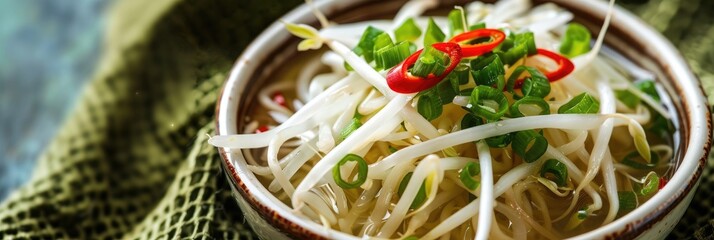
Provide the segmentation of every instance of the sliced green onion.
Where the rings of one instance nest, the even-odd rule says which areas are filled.
[[[648,196],[658,191],[660,182],[659,183],[660,179],[659,176],[653,171],[651,171],[642,179],[643,183],[640,189],[638,189],[637,193],[642,196]]]
[[[410,42],[414,41],[418,39],[422,32],[421,30],[416,24],[413,18],[410,17],[400,26],[395,30],[395,37],[397,42],[407,41]]]
[[[415,236],[411,235],[413,236],[409,236],[401,240],[419,240],[419,238]]]
[[[424,46],[430,46],[435,43],[442,42],[443,42],[445,38],[445,34],[443,32],[439,27],[434,21],[433,18],[429,18],[428,24],[424,37]]]
[[[537,53],[537,50],[535,42],[533,32],[526,32],[519,34],[512,34],[508,36],[501,45],[503,46],[497,51],[500,56],[504,64],[512,65],[519,60],[524,57],[528,55],[532,55]]]
[[[375,42],[375,38],[379,35],[383,33],[383,31],[378,29],[371,26],[368,26],[363,33],[359,42],[353,50],[357,55],[364,57],[367,62],[371,62],[374,58],[373,53]]]
[[[440,99],[432,94],[425,94],[420,96],[417,103],[417,111],[425,118],[430,121],[435,119],[439,117],[442,113],[443,109]]]
[[[590,45],[591,35],[589,30],[582,25],[577,23],[569,23],[562,42],[560,49],[560,53],[570,58],[572,58],[586,53],[590,51]]]
[[[503,89],[505,82],[505,74],[504,65],[500,58],[497,54],[492,54],[489,56],[482,56],[475,59],[471,62],[471,73],[477,85],[483,85],[490,86],[494,87],[498,89]]]
[[[376,65],[377,69],[388,69],[400,63],[412,54],[411,53],[409,43],[405,42],[402,42],[397,45],[380,49],[376,51],[375,58]]]
[[[599,102],[593,97],[587,93],[583,92],[575,97],[565,104],[561,106],[558,110],[558,114],[593,114],[599,112]]]
[[[651,80],[645,80],[647,81],[642,81],[635,84],[636,87],[651,97],[658,102],[660,102],[660,97],[658,93],[657,92],[655,82]]]
[[[416,209],[422,205],[425,201],[427,196],[426,191],[426,187],[424,182],[422,182],[422,184],[419,189],[415,197],[415,198],[410,206],[410,209]],[[405,190],[413,174],[413,172],[411,172],[406,174],[400,183],[398,190],[398,195],[401,197]]]
[[[447,79],[442,81],[436,85],[436,91],[442,105],[445,105],[453,102],[454,97],[456,96],[459,90],[459,79],[454,77],[448,77]],[[450,73],[449,76],[453,76]]]
[[[519,117],[539,115],[546,115],[550,113],[550,107],[548,103],[544,99],[530,96],[528,96],[516,101],[510,107],[510,117]]]
[[[555,159],[547,159],[541,168],[540,172],[540,176],[551,180],[556,183],[559,187],[563,187],[567,185],[568,177],[568,172],[565,164]]]
[[[360,118],[354,117],[340,132],[339,141],[343,141],[344,140],[356,130],[360,127],[362,126],[362,124],[359,119]]]
[[[454,70],[446,77],[451,78],[456,78],[459,85],[463,85],[468,83],[469,81],[470,68],[468,64],[463,63],[458,65],[454,68]]]
[[[650,151],[651,158],[651,162],[647,163],[647,162],[641,155],[638,151],[632,151],[622,159],[621,163],[632,168],[642,170],[649,170],[655,168],[658,163],[660,159],[658,154],[654,151]]]
[[[499,119],[508,111],[508,100],[501,90],[486,86],[477,86],[472,92],[469,104],[471,104],[470,109],[476,115],[485,118],[485,119],[494,121]]]
[[[506,87],[509,92],[514,93],[515,85],[520,76],[524,71],[528,72],[530,76],[525,78],[521,89],[524,96],[530,96],[542,98],[546,97],[551,91],[550,83],[546,76],[537,69],[533,67],[525,66],[519,66],[513,71],[509,77],[507,82]]]
[[[394,45],[390,36],[386,33],[383,33],[379,35],[374,39],[373,54],[374,58],[377,69],[383,69],[384,64],[383,63],[383,58],[381,58],[378,54],[380,50],[385,50],[394,46]],[[408,45],[407,47],[406,45],[407,49],[408,51]]]
[[[546,138],[534,130],[526,130],[517,132],[516,132],[513,140],[512,147],[515,153],[525,160],[524,161],[529,163],[533,162],[541,157],[546,151],[548,146],[548,142]]]
[[[588,216],[587,208],[583,208],[583,209],[577,211],[576,216],[578,219],[583,220],[587,218]]]
[[[480,165],[473,162],[469,162],[461,169],[459,173],[459,177],[463,185],[467,187],[468,189],[473,190],[474,190],[479,187],[480,183],[481,182],[473,178],[480,174]]]
[[[465,28],[463,19],[466,19],[464,10],[459,9],[455,9],[451,11],[450,11],[448,15],[448,23],[451,36],[455,36],[463,32]]]
[[[502,148],[506,147],[511,144],[513,135],[514,134],[508,133],[500,135],[491,137],[485,139],[485,141],[489,147],[496,148]]]
[[[530,70],[527,70],[532,76],[525,78],[521,89],[524,96],[530,96],[542,98],[546,97],[550,93],[551,89],[550,82],[541,72],[534,68],[530,67],[522,66]]]
[[[469,27],[469,30],[475,30],[482,29],[486,28],[486,23],[484,22],[480,22],[475,24],[474,24]]]
[[[465,129],[481,125],[484,123],[482,119],[481,118],[470,113],[466,113],[468,114],[465,114],[460,123],[461,129]]]
[[[422,77],[426,77],[432,74],[436,76],[441,75],[446,68],[449,64],[449,56],[445,53],[438,50],[430,46],[426,46],[423,50],[418,59],[411,70],[411,74],[415,76]]]
[[[636,208],[638,204],[637,201],[637,197],[635,193],[631,191],[619,191],[618,193],[619,207],[618,213],[623,214],[628,212]]]
[[[348,154],[341,159],[335,167],[333,167],[333,178],[337,185],[345,189],[349,189],[356,188],[362,185],[366,180],[368,172],[368,166],[365,160],[361,157],[357,155],[353,154]],[[357,176],[357,180],[350,182],[343,180],[341,172],[341,167],[349,161],[353,161],[357,163],[357,168],[358,172]]]
[[[633,109],[640,103],[640,99],[634,94],[627,90],[615,90],[615,94],[616,98],[629,108]]]

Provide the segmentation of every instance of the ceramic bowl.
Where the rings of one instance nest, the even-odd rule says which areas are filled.
[[[675,47],[656,31],[632,14],[617,7],[605,41],[607,45],[641,67],[656,74],[658,80],[669,94],[676,109],[679,141],[676,155],[677,167],[668,184],[650,200],[628,214],[607,225],[576,237],[582,239],[621,238],[662,239],[672,230],[684,213],[692,199],[707,159],[711,136],[711,122],[709,109],[699,82]],[[236,62],[224,86],[217,105],[217,135],[238,134],[245,124],[244,119],[259,87],[265,84],[269,75],[296,54],[297,38],[291,37],[282,24],[274,23],[253,41]],[[324,229],[321,225],[299,218],[285,205],[276,200],[247,167],[241,151],[232,151],[228,149],[219,149],[223,159],[224,169],[233,189],[234,195],[255,233],[262,239],[348,239],[353,237],[337,231]],[[317,1],[316,5],[331,21],[344,22],[391,17],[405,1],[354,0],[350,1]],[[577,21],[597,32],[605,17],[607,8],[605,1],[583,1],[559,0],[554,2],[574,13]],[[282,17],[285,21],[318,25],[308,6],[303,5]],[[467,1],[443,0],[439,8],[450,9],[454,4],[461,5]],[[534,5],[545,1],[535,0]]]

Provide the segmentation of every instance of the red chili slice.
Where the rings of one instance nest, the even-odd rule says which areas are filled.
[[[473,57],[479,56],[483,54],[491,51],[499,45],[504,41],[506,37],[505,33],[499,30],[495,29],[479,29],[465,32],[453,37],[449,42],[456,43],[461,43],[474,40],[481,38],[490,37],[490,41],[481,43],[473,44],[461,44],[462,51],[462,55],[464,58]]]
[[[558,68],[553,71],[543,72],[550,82],[554,82],[559,80],[565,77],[569,74],[574,70],[574,64],[566,57],[559,54],[542,48],[538,48],[536,55],[540,55],[549,58],[557,64],[558,64]],[[518,79],[513,87],[516,89],[520,89],[524,79]]]
[[[460,63],[462,56],[462,51],[460,46],[455,43],[445,42],[447,43],[436,43],[432,45],[433,48],[448,54],[450,60],[449,65],[441,75],[437,76],[430,74],[424,78],[412,75],[409,71],[409,68],[414,65],[423,49],[420,50],[414,53],[401,63],[390,70],[387,75],[387,84],[395,92],[406,94],[419,92],[430,88],[436,85],[442,80]]]
[[[660,190],[665,187],[668,181],[666,178],[660,177],[659,181],[658,190]]]
[[[269,130],[268,126],[264,125],[260,126],[255,130],[255,133],[259,133],[266,132]]]
[[[272,97],[272,101],[284,107],[286,107],[286,99],[282,92],[275,92]]]

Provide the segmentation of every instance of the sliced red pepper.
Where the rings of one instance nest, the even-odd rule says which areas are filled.
[[[461,47],[455,43],[445,42],[447,43],[436,43],[432,45],[432,47],[449,55],[449,65],[441,75],[437,76],[430,74],[426,77],[420,77],[412,75],[409,71],[409,68],[416,63],[423,49],[420,50],[414,53],[406,59],[400,64],[390,70],[387,75],[387,84],[393,91],[406,94],[419,92],[430,88],[436,85],[442,80],[460,63],[462,56]]]
[[[255,130],[255,133],[259,133],[266,132],[269,130],[268,126],[264,125],[260,126]]]
[[[499,30],[495,29],[478,29],[466,32],[465,32],[453,37],[449,42],[456,43],[461,45],[462,51],[462,55],[464,58],[473,57],[479,56],[483,54],[491,51],[499,45],[504,41],[506,37],[505,33]],[[480,38],[484,38],[486,37],[490,37],[491,41],[475,44],[461,44],[460,43],[472,41]]]
[[[569,74],[574,70],[574,64],[566,57],[557,53],[545,49],[539,48],[537,50],[537,55],[545,56],[545,57],[549,58],[557,64],[558,68],[553,71],[543,72],[550,82],[554,82],[559,80],[565,77]],[[516,89],[520,89],[524,79],[518,79],[513,87]]]
[[[662,177],[660,177],[659,181],[658,190],[660,190],[665,187],[668,181],[666,178]]]
[[[286,99],[282,92],[275,92],[272,97],[272,101],[284,107],[286,107]]]

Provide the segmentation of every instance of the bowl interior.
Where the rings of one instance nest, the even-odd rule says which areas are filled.
[[[618,225],[628,225],[627,231],[617,233],[635,237],[648,228],[646,223],[658,219],[682,200],[683,196],[694,188],[703,168],[711,132],[708,108],[695,78],[682,58],[664,38],[635,17],[618,8],[605,39],[605,44],[635,64],[655,74],[669,96],[673,96],[671,104],[677,117],[677,141],[675,146],[676,174],[670,176],[670,184],[642,206],[608,226],[614,225],[592,236],[601,236],[623,230]],[[275,24],[255,40],[238,60],[224,89],[217,110],[218,134],[238,134],[246,125],[246,117],[253,112],[257,93],[271,79],[276,79],[287,73],[279,70],[287,64],[304,64],[294,59],[316,57],[317,53],[295,51],[299,39],[290,37],[280,24]],[[275,198],[247,168],[241,151],[232,151],[225,149],[222,155],[231,180],[242,196],[272,224],[281,228],[293,237],[327,237],[322,227],[310,221],[306,221],[290,213],[290,209]],[[380,1],[362,0],[358,1],[318,2],[320,8],[332,22],[342,23],[374,19],[391,18],[405,1]],[[596,37],[605,17],[606,4],[597,2],[559,0],[555,2],[574,13],[576,21],[586,25]],[[284,17],[286,21],[307,23],[317,27],[317,22],[304,5]],[[436,11],[447,11],[453,7],[470,1],[444,1]],[[330,231],[331,237],[349,237],[335,231]],[[550,1],[533,0],[535,5]],[[675,183],[685,187],[674,187]]]

